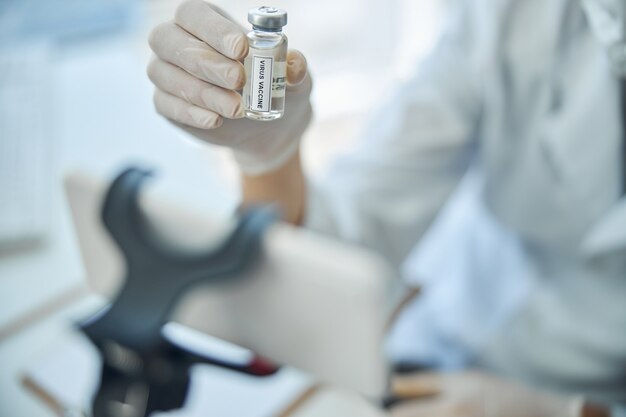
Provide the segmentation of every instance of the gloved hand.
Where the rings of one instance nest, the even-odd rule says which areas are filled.
[[[259,175],[277,168],[289,159],[298,149],[300,140],[311,118],[312,113],[309,99],[311,88],[311,80],[308,74],[306,60],[298,51],[290,50],[287,59],[287,85],[285,113],[281,119],[263,122],[244,119],[242,95],[237,91],[242,89],[245,83],[245,74],[242,62],[248,52],[248,42],[244,29],[236,24],[219,9],[202,0],[186,0],[177,9],[174,21],[164,23],[156,27],[150,35],[149,43],[155,55],[151,60],[147,69],[148,76],[155,85],[154,104],[158,112],[198,138],[210,143],[231,148],[242,171],[250,175]]]
[[[439,392],[427,398],[403,402],[393,408],[391,414],[395,417],[581,417],[583,402],[580,397],[564,397],[535,390],[485,373],[471,371],[451,374],[437,373],[420,373],[410,376],[399,377],[394,382],[395,395],[406,398],[410,392],[423,393]]]

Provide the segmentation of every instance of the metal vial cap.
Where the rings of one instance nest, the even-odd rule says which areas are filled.
[[[248,15],[248,21],[255,27],[272,31],[277,31],[287,24],[287,11],[268,6],[262,6],[249,10]]]

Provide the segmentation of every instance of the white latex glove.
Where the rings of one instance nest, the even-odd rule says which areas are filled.
[[[242,62],[248,52],[248,41],[243,28],[235,23],[216,7],[202,0],[186,0],[177,9],[174,21],[166,22],[154,28],[148,41],[155,55],[151,60],[147,69],[148,76],[155,85],[154,104],[158,112],[203,141],[231,148],[242,171],[250,175],[258,175],[276,169],[290,158],[298,149],[300,140],[310,120],[312,112],[310,102],[311,80],[307,72],[306,59],[298,51],[290,50],[287,59],[287,90],[284,116],[279,120],[259,122],[243,118],[243,102],[240,92],[245,83],[245,74]]]
[[[581,417],[583,402],[580,397],[563,397],[538,391],[511,381],[506,380],[484,373],[472,371],[448,374],[438,373],[420,373],[410,376],[402,376],[394,382],[394,391],[400,396],[407,396],[407,392],[428,393],[438,392],[438,394],[422,399],[404,402],[393,408],[391,414],[395,417]]]

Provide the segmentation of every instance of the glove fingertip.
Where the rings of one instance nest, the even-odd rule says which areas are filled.
[[[249,50],[249,46],[248,39],[244,33],[232,33],[228,38],[223,40],[225,44],[225,49],[228,51],[227,54],[231,59],[238,60],[243,60],[247,55]]]
[[[292,86],[296,86],[302,83],[306,77],[308,65],[306,59],[302,53],[296,50],[291,49],[293,50],[289,50],[287,57],[287,81],[288,85]]]

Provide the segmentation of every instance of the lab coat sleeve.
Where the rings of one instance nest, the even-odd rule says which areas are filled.
[[[480,118],[481,92],[479,77],[480,49],[480,36],[477,32],[476,17],[471,7],[460,7],[429,59],[421,65],[416,76],[401,87],[379,111],[371,115],[368,128],[356,148],[338,159],[322,178],[310,180],[305,225],[313,230],[334,235],[348,241],[370,247],[384,255],[397,268],[425,231],[468,168],[474,146],[474,136]]]

